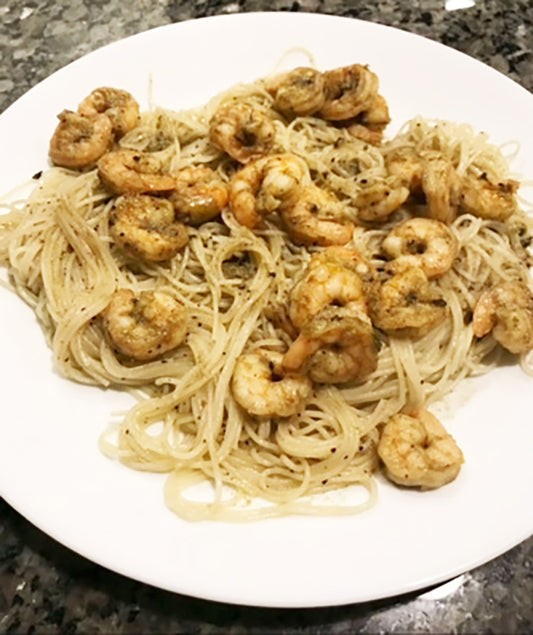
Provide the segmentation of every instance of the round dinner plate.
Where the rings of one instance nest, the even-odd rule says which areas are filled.
[[[224,602],[273,607],[307,607],[344,604],[392,596],[438,583],[494,558],[529,536],[533,527],[533,429],[530,418],[533,381],[514,364],[505,365],[482,378],[465,381],[438,411],[465,454],[466,462],[457,480],[440,490],[423,493],[396,488],[378,476],[379,501],[370,511],[350,517],[291,517],[246,523],[184,522],[166,508],[163,501],[164,475],[135,472],[101,455],[97,439],[110,421],[111,413],[131,404],[125,394],[78,385],[63,379],[53,370],[53,361],[32,311],[14,294],[0,288],[1,411],[0,424],[0,493],[22,515],[56,540],[89,559],[122,574],[171,591]],[[280,68],[312,63],[322,70],[356,62],[369,64],[380,78],[380,91],[388,100],[393,121],[386,134],[391,135],[408,119],[416,115],[467,122],[499,144],[510,141],[521,143],[512,169],[526,178],[533,175],[533,96],[484,64],[432,41],[396,29],[350,19],[311,14],[253,13],[202,19],[158,28],[106,46],[63,68],[29,91],[0,116],[0,192],[7,192],[47,166],[47,146],[61,109],[73,109],[96,86],[111,85],[132,91],[145,109],[150,103],[177,110],[199,105],[235,83],[253,80]]]

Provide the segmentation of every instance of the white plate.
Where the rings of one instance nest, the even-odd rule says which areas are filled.
[[[96,438],[106,426],[110,412],[126,403],[122,396],[69,383],[52,372],[52,359],[33,314],[18,298],[0,288],[0,332],[2,403],[0,430],[0,491],[7,501],[34,524],[66,546],[115,571],[162,588],[202,598],[260,606],[309,607],[365,601],[410,591],[444,580],[493,558],[529,536],[533,527],[533,427],[530,420],[532,380],[510,366],[461,388],[454,412],[444,420],[464,451],[467,461],[457,481],[439,491],[424,493],[399,490],[379,480],[379,504],[367,514],[344,518],[293,517],[246,524],[184,523],[163,506],[163,476],[137,473],[101,456]],[[62,69],[28,92],[0,117],[0,191],[6,191],[46,166],[47,144],[61,109],[74,108],[93,87],[106,84],[124,87],[140,98],[147,97],[151,77],[155,103],[176,109],[197,105],[236,82],[268,74],[287,50],[299,46],[311,51],[320,69],[358,62],[369,63],[380,77],[381,89],[390,104],[394,129],[416,114],[471,122],[477,129],[489,131],[494,142],[519,139],[522,147],[514,166],[524,174],[533,175],[533,97],[515,83],[473,59],[428,40],[398,30],[354,20],[316,15],[275,13],[238,15],[204,19],[159,28],[107,46]],[[295,53],[293,63],[305,61]]]

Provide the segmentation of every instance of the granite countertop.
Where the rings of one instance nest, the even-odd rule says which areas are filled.
[[[502,556],[435,589],[382,601],[325,609],[285,610],[238,607],[175,595],[132,581],[83,559],[46,536],[0,499],[0,632],[113,632],[240,633],[295,632],[328,634],[358,632],[533,632],[533,537]],[[533,4],[528,0],[487,0],[446,2],[442,0],[380,0],[371,3],[366,0],[198,0],[194,2],[175,0],[0,0],[0,112],[35,84],[74,59],[109,42],[157,26],[201,16],[263,10],[317,12],[354,17],[395,26],[445,43],[485,62],[514,79],[529,90],[533,90]],[[464,5],[463,9],[446,10],[445,5]]]

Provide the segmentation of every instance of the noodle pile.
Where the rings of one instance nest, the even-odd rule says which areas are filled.
[[[451,226],[461,248],[453,268],[437,281],[449,308],[447,318],[427,334],[416,339],[378,333],[380,345],[377,369],[365,379],[340,385],[315,385],[313,396],[300,413],[285,419],[251,417],[236,403],[230,387],[234,366],[241,353],[261,348],[285,352],[292,341],[281,323],[290,291],[316,249],[293,244],[275,214],[253,231],[239,224],[228,209],[217,219],[189,229],[189,244],[172,259],[162,263],[133,262],[116,247],[110,233],[110,210],[114,201],[94,170],[77,172],[55,167],[48,169],[27,201],[12,206],[0,221],[0,259],[9,270],[11,287],[35,310],[62,376],[77,382],[130,390],[138,402],[101,437],[101,450],[134,469],[168,473],[165,489],[166,504],[183,518],[244,520],[297,513],[311,514],[354,513],[375,504],[378,426],[407,405],[427,405],[444,398],[462,378],[486,372],[497,364],[501,350],[491,337],[475,338],[470,319],[481,290],[506,279],[529,283],[527,242],[532,222],[520,211],[505,223],[462,214]],[[311,116],[286,120],[272,108],[272,97],[258,84],[238,86],[199,109],[177,113],[157,108],[142,114],[139,126],[121,139],[121,147],[157,153],[171,172],[190,166],[210,165],[227,183],[239,166],[208,141],[209,119],[221,103],[234,98],[263,108],[275,122],[275,151],[292,153],[306,160],[315,184],[334,193],[344,203],[347,214],[357,218],[355,200],[363,184],[381,183],[386,177],[385,155],[396,147],[407,146],[420,150],[437,150],[452,161],[459,175],[471,167],[500,179],[507,175],[507,163],[501,152],[468,126],[418,118],[408,123],[393,140],[377,147],[356,139],[344,128]],[[100,315],[117,289],[125,287],[136,291],[165,289],[189,310],[188,334],[183,345],[159,358],[141,363],[120,356],[106,336]],[[390,221],[377,226],[359,227],[352,243],[379,268],[380,244],[394,223]],[[363,503],[341,504],[338,500],[315,496],[353,485],[362,486],[368,493]],[[185,496],[189,487],[208,481],[214,488],[208,503]],[[251,506],[252,499],[261,499],[265,504]]]

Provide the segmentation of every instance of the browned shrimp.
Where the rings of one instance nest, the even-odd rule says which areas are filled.
[[[324,75],[315,69],[307,67],[298,67],[289,72],[278,75],[268,80],[266,85],[267,89],[274,97],[274,107],[283,114],[301,116],[312,115],[322,108],[326,100]]]
[[[84,99],[77,109],[79,113],[86,116],[93,116],[99,114],[105,114],[110,119],[113,126],[113,130],[116,138],[120,138],[138,125],[140,111],[138,103],[130,93],[124,90],[110,87],[101,87],[92,91],[89,96]]]
[[[178,252],[188,241],[188,235],[186,226],[175,220],[175,215],[172,203],[166,199],[140,194],[130,194],[119,197],[116,201],[112,214],[110,231],[117,245],[133,258],[149,261],[163,261],[174,257]]]
[[[142,152],[126,149],[108,152],[98,162],[98,172],[102,181],[113,190],[118,193],[129,193],[160,192],[171,191],[175,189],[176,183],[175,177],[166,172],[160,159],[152,153]]]
[[[177,217],[187,224],[198,225],[214,218],[219,215],[228,203],[228,187],[217,174],[214,170],[208,167],[185,168],[175,175],[175,189],[168,198],[174,205]]]
[[[410,192],[397,177],[387,177],[383,182],[374,184],[361,189],[356,198],[355,203],[358,209],[357,213],[358,219],[367,222],[379,223],[387,221],[389,217],[405,203],[409,196]]]
[[[459,200],[462,210],[485,219],[505,221],[518,209],[516,194],[520,183],[511,179],[492,182],[486,174],[476,175],[470,171],[461,179]]]
[[[378,77],[364,65],[356,64],[350,66],[337,68],[324,73],[325,82],[326,100],[324,105],[319,112],[320,116],[327,120],[336,121],[348,120],[371,108],[378,93]]]
[[[245,163],[270,153],[273,147],[275,135],[275,129],[272,121],[264,111],[245,103],[235,101],[221,106],[213,115],[210,122],[209,133],[211,142],[240,163]]]
[[[109,118],[104,114],[88,117],[66,110],[58,115],[59,123],[51,139],[49,152],[52,162],[56,165],[69,168],[79,168],[92,166],[108,151],[113,139],[113,133],[112,124]]]
[[[368,110],[362,112],[356,119],[354,123],[348,125],[348,130],[353,136],[373,145],[379,145],[383,138],[383,134],[386,127],[391,122],[388,105],[384,97],[378,94],[373,103]]]

